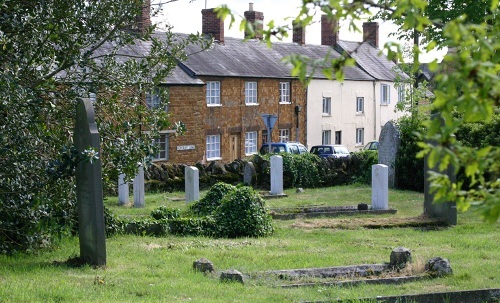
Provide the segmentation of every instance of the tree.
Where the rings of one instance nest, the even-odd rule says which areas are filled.
[[[478,150],[458,143],[454,134],[463,123],[491,120],[500,103],[500,45],[499,40],[500,28],[498,0],[487,0],[475,1],[480,8],[470,5],[471,1],[454,1],[396,0],[375,2],[371,0],[335,0],[329,1],[310,0],[303,1],[300,11],[293,20],[294,24],[304,27],[311,23],[316,12],[320,11],[331,20],[350,20],[350,29],[359,30],[355,22],[377,10],[388,20],[395,21],[403,32],[421,35],[432,28],[426,36],[428,50],[446,46],[455,52],[450,52],[445,56],[440,69],[435,59],[429,66],[431,70],[438,73],[436,77],[437,86],[434,90],[435,97],[430,109],[437,114],[425,120],[426,132],[420,135],[420,158],[427,154],[430,168],[437,165],[442,172],[451,164],[457,169],[463,168],[466,176],[471,182],[469,190],[462,188],[463,183],[452,183],[446,175],[439,173],[433,174],[432,183],[436,202],[445,201],[456,201],[459,209],[466,210],[473,204],[480,205],[485,221],[496,222],[500,215],[500,150],[498,146],[488,146]],[[293,65],[294,75],[299,77],[305,84],[309,81],[308,59],[291,56],[286,60]],[[281,26],[271,20],[263,30],[266,41],[271,45],[271,37],[282,38],[287,35],[288,25]],[[337,59],[329,60],[326,75],[335,75],[341,80],[342,68],[350,63],[348,53]],[[394,43],[389,43],[383,46],[390,59],[397,58],[402,61],[402,47]],[[227,6],[223,6],[218,10],[221,17],[232,15]],[[252,24],[242,20],[239,28],[252,29]],[[416,46],[414,49],[417,60],[420,50]],[[444,13],[440,9],[444,4],[448,8]],[[462,15],[471,11],[475,14]],[[436,145],[426,143],[433,141]]]
[[[154,139],[160,129],[173,128],[163,107],[168,100],[164,98],[160,107],[153,109],[146,107],[145,97],[175,66],[177,58],[183,58],[184,45],[198,41],[194,36],[179,41],[168,29],[163,35],[153,33],[154,26],[136,20],[145,9],[149,14],[149,1],[126,0],[102,1],[53,0],[43,1],[0,0],[0,151],[0,253],[12,253],[18,250],[29,250],[49,244],[54,235],[62,235],[72,230],[75,199],[74,190],[74,168],[77,162],[91,156],[101,157],[104,178],[114,183],[118,171],[134,177],[138,163],[145,163],[155,151]],[[90,155],[76,155],[73,147],[72,138],[76,99],[89,96],[93,101],[102,142],[102,151],[89,151]]]

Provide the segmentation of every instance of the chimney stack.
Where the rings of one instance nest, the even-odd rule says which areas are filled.
[[[224,42],[224,21],[217,17],[217,13],[212,9],[202,9],[202,34],[212,37],[221,44],[225,43]]]
[[[363,42],[367,42],[370,43],[377,48],[379,47],[379,24],[376,22],[364,22],[363,25]]]
[[[128,28],[130,30],[134,32],[136,32],[144,34],[149,28],[152,25],[150,16],[151,8],[151,0],[142,0],[140,5],[140,9],[137,14],[135,19],[135,23],[131,24]]]
[[[300,23],[298,23],[292,22],[293,32],[293,42],[298,44],[301,45],[305,45],[305,27],[304,29]]]
[[[322,15],[321,18],[321,45],[326,45],[335,47],[338,43],[339,39],[339,21],[335,20],[330,20],[327,15]]]
[[[262,31],[263,29],[264,14],[262,12],[254,11],[253,8],[253,3],[249,3],[249,10],[244,12],[244,16],[247,21],[253,25],[255,35],[254,39],[262,39],[263,37]],[[246,30],[245,33],[245,38],[250,38],[250,34]]]

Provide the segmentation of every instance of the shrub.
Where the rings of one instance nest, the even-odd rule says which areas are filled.
[[[190,211],[194,214],[200,216],[206,216],[212,214],[215,210],[221,203],[221,201],[225,195],[234,190],[235,186],[225,183],[219,182],[214,184],[203,198],[195,202],[190,205]]]
[[[400,131],[400,146],[396,158],[396,171],[395,173],[397,178],[396,187],[400,189],[419,191],[423,192],[424,186],[424,159],[416,156],[420,149],[420,147],[416,144],[419,142],[418,133],[419,132],[423,133],[425,130],[421,123],[421,120],[417,117],[403,117],[398,122],[398,127]]]
[[[374,150],[363,150],[356,152],[352,153],[351,157],[351,161],[350,165],[353,167],[352,181],[355,182],[369,184],[371,183],[371,178],[372,166],[378,163],[378,151]]]
[[[215,236],[232,238],[241,237],[257,237],[266,236],[272,234],[274,230],[271,217],[266,210],[264,201],[255,190],[249,187],[240,187],[228,193],[223,199],[220,206],[216,210],[214,214],[214,220],[216,225]]]
[[[157,220],[164,219],[168,220],[171,219],[179,218],[182,212],[178,209],[171,208],[164,206],[160,206],[160,207],[153,210],[152,209],[151,215],[153,218]]]

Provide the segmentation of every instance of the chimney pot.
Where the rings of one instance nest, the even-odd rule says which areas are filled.
[[[255,37],[254,38],[258,39],[262,39],[263,37],[263,32],[262,34],[264,20],[264,16],[263,12],[253,11],[253,3],[250,3],[249,11],[244,11],[244,16],[247,21],[253,25]],[[246,31],[245,32],[245,38],[249,37],[250,35],[251,34]]]
[[[251,1],[249,4],[249,11],[253,11],[253,4]]]

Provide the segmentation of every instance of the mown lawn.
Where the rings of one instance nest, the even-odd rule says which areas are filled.
[[[64,261],[79,254],[78,238],[65,239],[54,249],[32,255],[0,256],[0,302],[295,302],[352,298],[489,288],[498,288],[500,284],[500,233],[499,224],[488,225],[481,222],[479,215],[473,212],[459,214],[457,226],[436,229],[404,228],[367,229],[357,226],[356,222],[398,219],[420,216],[423,209],[423,195],[415,192],[390,190],[389,206],[397,210],[396,215],[345,217],[341,218],[301,219],[286,221],[275,221],[277,233],[267,238],[221,239],[169,236],[160,238],[128,235],[115,236],[107,240],[107,267],[101,270],[89,267],[71,268]],[[390,252],[397,246],[409,247],[413,255],[412,267],[416,270],[432,257],[441,256],[449,259],[455,273],[451,276],[397,285],[361,285],[353,287],[313,287],[285,289],[279,287],[280,281],[268,278],[248,279],[245,284],[219,282],[218,275],[206,276],[192,270],[192,262],[203,257],[213,261],[217,271],[232,269],[248,274],[270,270],[380,263],[389,261]],[[288,207],[318,205],[356,205],[361,202],[370,204],[371,190],[367,185],[348,186],[306,190],[298,195],[294,190],[287,190],[287,198],[266,200],[268,207]],[[133,216],[150,214],[151,210],[162,205],[184,209],[183,193],[161,193],[147,195],[146,208],[118,207],[116,198],[108,198],[105,203],[117,214]],[[355,224],[334,224],[340,222],[351,222]]]

